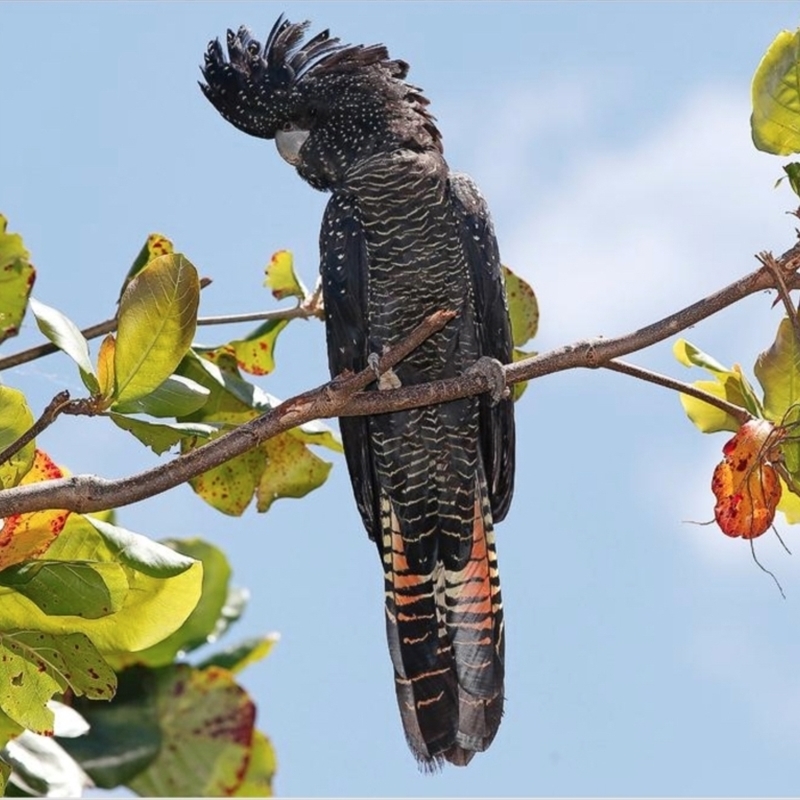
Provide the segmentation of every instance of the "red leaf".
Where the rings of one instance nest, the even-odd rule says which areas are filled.
[[[711,487],[716,498],[715,517],[720,528],[727,536],[751,539],[760,536],[772,525],[776,509],[781,496],[781,485],[775,468],[769,463],[772,450],[783,434],[783,430],[764,420],[752,420],[742,425],[734,437],[723,446],[724,459],[714,470]]]

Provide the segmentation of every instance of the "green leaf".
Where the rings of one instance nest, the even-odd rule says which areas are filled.
[[[800,346],[797,342],[791,322],[787,316],[780,321],[775,340],[769,349],[758,356],[754,369],[755,374],[764,391],[764,414],[770,421],[789,427],[795,427],[800,419]],[[800,481],[800,441],[793,435],[781,441],[781,452],[786,469]]]
[[[185,664],[159,669],[157,679],[157,706],[163,741],[158,755],[144,771],[128,782],[128,786],[139,794],[154,797],[231,795],[242,784],[250,758],[254,728],[255,706],[245,691],[237,685],[228,671],[217,668],[198,670]]]
[[[122,671],[118,676],[118,690],[111,702],[102,704],[77,698],[72,705],[86,720],[90,726],[88,734],[77,738],[59,739],[59,743],[81,766],[100,788],[111,789],[126,783],[147,767],[157,756],[162,746],[162,736],[159,724],[157,701],[157,673],[149,669],[134,667]]]
[[[505,283],[509,314],[511,322],[513,342],[516,347],[520,347],[536,335],[538,328],[539,316],[538,301],[531,286],[507,267],[502,266]]]
[[[764,391],[764,412],[767,419],[776,423],[782,423],[788,410],[800,404],[800,346],[796,340],[791,322],[788,317],[784,317],[779,325],[775,340],[769,349],[759,355],[755,363],[754,372]]]
[[[160,256],[166,255],[174,253],[174,247],[172,241],[161,234],[157,233],[152,233],[148,237],[145,243],[135,259],[124,280],[120,293],[120,299],[131,280],[143,270],[151,261]]]
[[[169,547],[154,541],[142,535],[92,517],[83,518],[99,533],[108,549],[125,565],[153,578],[168,578],[181,575],[197,564],[196,560],[180,553]]]
[[[198,423],[169,423],[155,424],[111,412],[108,417],[119,427],[130,432],[141,442],[152,449],[156,454],[160,455],[179,443],[183,439],[188,437],[206,439],[218,431],[215,427]]]
[[[800,163],[796,162],[792,162],[782,167],[788,179],[790,186],[795,193],[800,196]],[[781,182],[782,178],[776,183],[776,187]]]
[[[90,358],[88,343],[78,327],[72,321],[59,311],[42,303],[31,297],[29,303],[40,330],[48,339],[71,358],[78,366],[83,383],[92,394],[100,394],[100,385]]]
[[[243,339],[234,340],[226,344],[213,348],[195,348],[198,353],[214,363],[218,363],[227,358],[234,359],[238,367],[251,374],[260,376],[268,374],[275,369],[274,351],[278,336],[288,325],[289,320],[275,320],[265,322]]]
[[[22,733],[25,729],[20,725],[9,717],[0,709],[0,748],[2,748],[12,739]]]
[[[319,420],[315,420],[291,429],[291,434],[302,443],[325,447],[337,453],[343,453],[343,446],[338,436],[334,430]],[[281,400],[265,392],[268,403],[268,408],[274,408],[281,404]]]
[[[0,796],[5,796],[7,783],[11,773],[11,766],[0,757]]]
[[[800,31],[791,32],[783,30],[773,41],[759,64],[752,81],[752,102],[751,129],[753,142],[758,149],[772,154],[783,155],[800,152],[800,87],[798,82],[800,54]]]
[[[800,487],[791,488],[781,478],[781,498],[776,509],[784,514],[787,523],[792,524],[800,523],[800,494],[798,494]]]
[[[29,296],[35,280],[36,272],[29,260],[30,256],[19,235],[6,233],[7,219],[0,213],[0,343],[10,337],[17,335],[27,306]]]
[[[341,443],[327,426],[312,423],[291,430],[191,480],[190,485],[206,502],[224,513],[237,516],[243,513],[257,491],[259,510],[266,510],[277,497],[302,497],[325,481],[331,465],[316,456],[305,446],[309,444],[324,446],[341,453]],[[181,363],[180,371],[210,389],[211,394],[205,406],[185,419],[227,427],[238,425],[252,420],[260,413],[277,405],[280,401],[244,381],[235,374],[192,354]],[[183,453],[191,450],[195,444],[185,439],[181,444]]]
[[[188,559],[170,550],[131,534],[132,540],[115,532],[110,534],[106,528],[105,539],[95,527],[99,520],[72,513],[60,534],[47,549],[47,560],[117,563],[122,566],[129,588],[119,611],[97,619],[88,619],[77,616],[52,617],[44,613],[31,601],[18,592],[0,587],[0,630],[23,629],[36,629],[53,634],[61,634],[68,630],[87,634],[101,653],[117,653],[144,649],[170,635],[184,622],[199,600],[202,582],[202,564],[192,561],[187,569],[183,566]]]
[[[711,433],[721,431],[737,431],[740,426],[739,420],[718,408],[689,395],[680,394],[680,401],[688,417],[698,428],[702,433]],[[695,381],[692,385],[699,389],[722,399],[729,400],[728,392],[725,385],[717,381]]]
[[[0,571],[0,586],[11,588],[23,595],[34,603],[48,616],[74,615],[88,619],[96,619],[118,611],[121,607],[129,588],[124,571],[120,565],[112,563],[68,562],[35,559]]]
[[[179,417],[188,415],[203,407],[207,401],[210,393],[205,387],[181,375],[171,375],[152,392],[136,400],[123,403],[118,402],[112,405],[112,410],[122,414],[145,414],[160,418]]]
[[[520,399],[528,387],[529,381],[522,381],[512,385],[512,397],[515,403]],[[525,351],[515,347],[512,352],[512,361],[515,362],[520,361],[537,354],[535,351]]]
[[[307,296],[307,290],[295,273],[292,252],[285,250],[281,250],[274,253],[265,271],[266,275],[265,285],[270,288],[274,297],[279,300],[289,297],[296,297],[302,299]]]
[[[179,654],[185,654],[215,639],[221,626],[220,621],[225,615],[229,596],[230,566],[224,552],[212,545],[197,538],[185,540],[166,540],[164,544],[203,564],[202,594],[195,608],[180,628],[167,638],[147,649],[111,660],[115,667],[139,664],[155,667],[171,664]]]
[[[81,633],[55,635],[35,630],[0,632],[0,706],[10,718],[34,732],[49,735],[53,733],[53,712],[45,705],[55,693],[64,693],[69,687],[75,695],[84,695],[93,699],[111,699],[116,689],[116,676],[100,655],[89,638]]]
[[[239,516],[244,513],[251,501],[259,484],[259,479],[267,465],[266,456],[262,448],[255,448],[240,455],[189,480],[193,490],[210,505],[223,513],[233,516]],[[185,440],[181,442],[182,452],[187,452],[195,448]]]
[[[260,449],[266,454],[266,462],[257,487],[257,510],[265,513],[276,499],[288,497],[300,498],[322,485],[328,477],[332,464],[318,457],[289,431],[278,435],[264,442]]]
[[[274,633],[266,636],[247,639],[238,644],[217,652],[197,664],[198,669],[213,666],[221,667],[235,674],[266,657],[271,651],[280,638],[278,634]]]
[[[235,365],[232,370],[222,369],[217,365],[198,355],[195,351],[190,351],[178,367],[178,373],[200,384],[211,392],[206,404],[197,411],[185,416],[185,421],[208,421],[222,414],[235,416],[255,410],[261,413],[270,409],[279,402],[258,387],[241,378]]]
[[[715,379],[711,381],[696,381],[692,385],[712,395],[725,400],[744,409],[754,416],[763,417],[761,403],[737,364],[730,370],[711,357],[684,339],[678,339],[673,346],[673,352],[678,361],[687,366],[697,366],[707,370]],[[681,393],[680,399],[686,413],[694,424],[704,433],[720,431],[737,431],[740,425],[735,417],[701,400]]]
[[[120,301],[115,361],[117,402],[133,402],[151,393],[171,375],[191,345],[195,330],[200,288],[196,268],[181,254],[169,254],[153,259],[130,283],[124,292]]]
[[[705,353],[695,346],[686,340],[681,338],[676,341],[673,346],[673,352],[678,361],[688,367],[695,366],[700,367],[705,369],[713,374],[726,374],[730,371],[711,356]]]
[[[23,393],[15,389],[0,385],[0,450],[4,449],[15,442],[33,426],[34,420]],[[31,441],[9,459],[0,465],[0,487],[9,488],[16,486],[33,465],[35,446],[35,442]]]

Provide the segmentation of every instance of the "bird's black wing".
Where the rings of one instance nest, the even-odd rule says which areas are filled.
[[[367,292],[367,253],[366,242],[354,199],[350,195],[335,193],[329,201],[323,219],[320,237],[320,263],[325,311],[329,368],[333,377],[347,370],[357,372],[366,368],[368,353]],[[377,509],[378,487],[367,417],[343,417],[339,420],[351,482],[358,508],[371,539],[380,541],[380,524]]]
[[[448,180],[452,206],[459,221],[461,242],[468,261],[474,295],[479,342],[483,355],[494,358],[505,364],[512,361],[513,342],[505,295],[504,281],[497,242],[487,205],[477,186],[469,176],[452,172]],[[493,518],[495,522],[503,520],[508,510],[513,494],[515,462],[515,446],[513,401],[509,398],[492,405],[490,395],[484,394],[480,401],[480,447],[489,490]]]

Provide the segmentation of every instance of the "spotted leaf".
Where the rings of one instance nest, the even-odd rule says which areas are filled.
[[[26,309],[29,295],[34,283],[36,274],[33,266],[29,260],[30,256],[19,235],[6,233],[7,219],[0,214],[0,342],[10,337],[17,335]]]
[[[234,794],[244,780],[250,758],[254,732],[255,706],[245,691],[237,685],[229,671],[214,666],[200,671],[185,664],[159,670],[157,689],[157,710],[162,740],[159,753],[146,769],[129,782],[128,786],[141,795],[157,797],[184,796],[229,796]]]
[[[14,514],[6,518],[0,531],[0,570],[4,568],[44,553],[60,533],[66,523],[69,512],[64,510],[46,510],[21,514]],[[44,452],[36,450],[32,469],[20,480],[20,486],[63,477],[62,472]]]
[[[274,297],[279,300],[289,297],[306,298],[307,290],[295,273],[292,253],[287,250],[280,250],[273,255],[265,271],[266,275],[265,285],[270,288]]]
[[[100,655],[88,637],[80,633],[56,635],[34,630],[23,630],[0,633],[0,707],[12,720],[37,733],[48,735],[53,733],[53,712],[45,705],[56,693],[62,694],[69,688],[75,695],[85,695],[91,699],[111,699],[116,691],[116,676]]]
[[[781,486],[778,474],[770,462],[782,432],[766,420],[752,420],[741,426],[734,437],[726,443],[723,449],[724,459],[715,468],[711,486],[717,501],[715,507],[715,518],[722,531],[729,536],[750,539],[760,536],[772,525],[776,509],[781,497]]]

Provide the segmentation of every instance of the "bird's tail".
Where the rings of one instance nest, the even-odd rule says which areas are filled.
[[[486,483],[482,476],[477,480],[470,542],[458,564],[448,566],[440,557],[431,571],[421,575],[410,568],[399,522],[386,496],[381,504],[388,643],[394,666],[397,698],[408,743],[422,766],[434,768],[444,760],[464,767],[476,752],[487,750],[496,734],[503,711],[504,691],[504,630],[502,604],[491,511]]]

